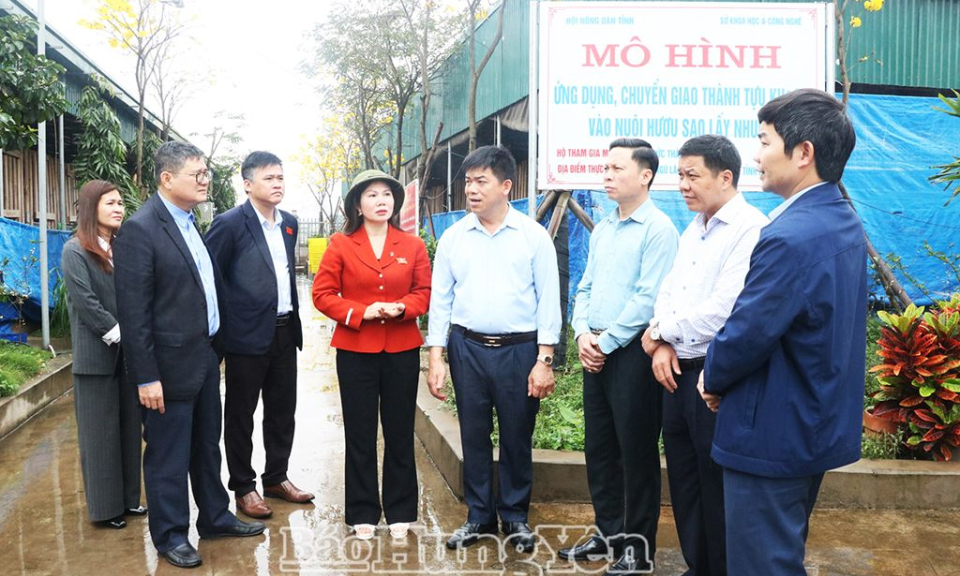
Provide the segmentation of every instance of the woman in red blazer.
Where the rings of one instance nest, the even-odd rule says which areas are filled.
[[[414,420],[419,373],[419,349],[423,341],[416,320],[428,310],[431,276],[429,259],[422,239],[399,230],[399,213],[404,197],[403,185],[385,173],[368,169],[357,176],[343,203],[347,220],[344,233],[332,236],[312,286],[313,301],[318,310],[337,322],[331,345],[337,349],[336,362],[342,406],[346,446],[345,469],[346,524],[352,525],[358,538],[370,539],[383,514],[394,538],[405,538],[410,524],[417,519],[418,493],[414,451]],[[382,507],[377,478],[377,443],[378,417],[383,426],[384,448]]]

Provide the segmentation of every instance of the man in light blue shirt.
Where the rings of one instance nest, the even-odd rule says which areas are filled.
[[[199,148],[181,142],[166,142],[156,152],[157,192],[121,227],[114,244],[114,276],[127,379],[138,386],[146,444],[143,456],[143,475],[148,503],[150,536],[159,556],[177,567],[192,567],[201,564],[201,556],[188,540],[191,519],[188,477],[197,508],[196,525],[200,538],[255,536],[265,530],[263,522],[242,523],[229,509],[229,498],[220,479],[221,457],[219,446],[221,430],[220,379],[220,340],[223,327],[221,277],[193,221],[191,210],[206,199],[211,177]]]
[[[207,319],[209,330],[208,334],[211,338],[219,331],[220,323],[219,308],[214,273],[210,256],[197,228],[193,213],[182,209],[160,194],[158,196],[173,217],[177,227],[186,243],[195,264],[199,272],[202,283],[206,304]],[[142,383],[142,387],[152,383]]]
[[[643,352],[640,336],[651,320],[660,283],[671,268],[678,248],[678,232],[670,220],[649,198],[649,189],[659,164],[657,155],[646,141],[638,139],[619,139],[611,143],[604,174],[604,188],[619,208],[599,222],[591,234],[587,266],[576,295],[573,322],[582,367],[585,426],[585,452],[589,485],[599,533],[580,545],[560,550],[560,557],[577,561],[612,554],[619,559],[610,567],[610,573],[627,574],[651,569],[656,547],[656,533],[659,516],[661,475],[658,443],[661,427],[662,388],[653,377],[650,358]]]
[[[557,259],[552,240],[542,226],[509,206],[509,197],[516,171],[515,160],[504,147],[488,146],[477,149],[464,160],[465,190],[470,213],[443,234],[435,255],[427,344],[430,348],[428,384],[432,394],[442,400],[446,371],[442,355],[447,347],[457,404],[463,450],[465,498],[469,509],[467,520],[445,544],[452,550],[474,544],[481,534],[496,534],[498,514],[502,522],[502,529],[510,544],[529,552],[534,546],[534,537],[527,522],[532,484],[532,436],[540,400],[552,393],[555,384],[552,369],[554,344],[558,344],[561,324]],[[492,409],[496,409],[500,433],[499,494],[495,501],[491,437]]]

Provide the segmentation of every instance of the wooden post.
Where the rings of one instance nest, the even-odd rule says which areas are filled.
[[[571,196],[569,199],[569,208],[573,214],[584,226],[589,232],[592,232],[595,226],[594,222],[592,220],[581,205]]]
[[[546,193],[543,201],[537,209],[534,219],[539,222],[556,202],[559,193],[555,190],[551,190]]]
[[[555,239],[568,205],[571,195],[570,191],[561,191],[558,196],[552,217],[547,230],[552,240]]]

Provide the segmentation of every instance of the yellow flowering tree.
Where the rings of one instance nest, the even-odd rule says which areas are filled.
[[[135,180],[138,186],[143,183],[143,150],[144,116],[146,93],[157,67],[155,59],[163,53],[163,47],[172,42],[184,30],[182,25],[168,6],[169,2],[161,0],[96,0],[96,18],[91,20],[83,19],[79,21],[80,25],[92,30],[103,31],[111,47],[129,52],[135,56],[135,77],[138,94],[138,113]]]
[[[882,66],[882,61],[871,55],[864,55],[858,58],[856,63],[852,66],[848,64],[848,49],[847,40],[852,30],[863,27],[863,19],[867,13],[874,13],[882,10],[885,0],[833,0],[837,25],[837,52],[842,86],[843,102],[846,107],[848,101],[852,82],[850,75],[851,70],[859,64],[873,60]]]
[[[361,146],[349,127],[351,120],[349,111],[341,115],[331,114],[325,118],[320,134],[305,139],[294,159],[300,166],[302,176],[318,205],[320,221],[326,228],[325,233],[332,233],[338,220],[343,214],[342,198],[340,192],[342,183],[347,182],[355,174],[360,171],[363,165]]]

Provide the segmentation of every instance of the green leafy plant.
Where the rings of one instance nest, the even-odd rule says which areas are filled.
[[[220,157],[215,160],[211,159],[209,163],[209,169],[213,171],[213,178],[210,184],[208,197],[214,204],[216,213],[220,214],[237,205],[236,190],[233,185],[232,179],[239,171],[241,164],[241,159],[234,157]]]
[[[88,86],[82,90],[77,106],[78,110],[77,115],[81,127],[76,138],[77,154],[73,164],[76,179],[80,184],[97,179],[109,181],[118,187],[123,197],[127,215],[133,214],[142,202],[140,192],[126,168],[126,161],[127,148],[121,136],[121,124],[116,114],[103,98],[107,91],[102,87]]]
[[[866,358],[872,358],[876,357],[880,347],[878,343],[880,336],[881,322],[874,316],[870,316],[867,321]],[[865,386],[864,405],[865,409],[872,409],[876,402],[873,395],[880,390],[880,384],[875,373],[870,370],[868,365],[865,375]]]
[[[143,200],[155,191],[157,187],[157,183],[155,171],[155,156],[157,149],[161,146],[162,142],[160,138],[152,132],[145,132],[143,139],[143,171],[140,189],[141,193],[140,196]],[[127,154],[130,173],[134,172],[136,168],[136,158],[135,143],[128,148]]]
[[[556,388],[553,394],[541,401],[541,406],[534,432],[533,442],[534,448],[560,450],[584,450],[584,421],[582,391],[582,367],[576,354],[577,346],[569,343],[566,367],[556,371]]]
[[[871,434],[864,434],[862,438],[861,447],[861,458],[871,460],[889,460],[896,459],[903,440],[903,432],[899,430],[894,434],[887,434],[883,433]]]
[[[424,241],[430,263],[431,271],[433,268],[438,241],[435,237],[430,234],[426,229],[421,227],[419,230],[419,237]],[[424,313],[419,319],[419,327],[424,330],[427,329],[429,320],[428,314]]]
[[[68,310],[66,285],[60,272],[56,270],[57,281],[53,293],[53,300],[56,304],[50,312],[50,336],[57,338],[62,338],[71,336],[70,329],[71,329]]]
[[[21,344],[16,344],[0,340],[0,396],[11,396],[16,394],[23,382],[40,373],[46,362],[51,356],[49,352]]]
[[[26,149],[35,145],[37,141],[36,123],[51,120],[64,112],[67,104],[60,78],[65,69],[55,62],[35,53],[36,24],[32,19],[22,16],[12,15],[0,17],[0,148]]]
[[[943,184],[946,191],[954,188],[950,198],[946,201],[945,206],[949,204],[960,192],[960,157],[954,157],[953,162],[943,165],[933,166],[940,171],[929,178],[929,181],[936,184]],[[953,117],[960,118],[960,92],[953,90],[954,97],[950,98],[942,94],[937,95],[946,106],[946,108],[934,108]]]
[[[877,355],[883,360],[870,370],[877,373],[880,390],[873,395],[877,402],[873,410],[873,415],[897,422],[904,433],[904,445],[912,450],[928,453],[936,460],[951,460],[953,448],[960,446],[960,295],[954,295],[951,300],[938,302],[936,308],[928,313],[923,307],[909,306],[901,315],[879,311],[878,316],[883,324]]]
[[[3,281],[0,285],[0,301],[7,302],[16,310],[17,320],[20,324],[24,323],[22,314],[23,306],[30,297],[31,287],[29,280],[31,270],[39,264],[36,241],[26,254],[21,255],[19,261],[11,262],[9,258],[3,258],[0,262],[0,267],[3,271],[2,277]]]

